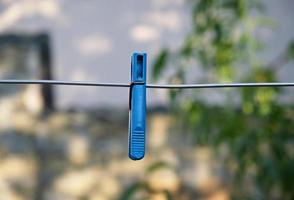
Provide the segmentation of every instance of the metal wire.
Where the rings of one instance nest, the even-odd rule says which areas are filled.
[[[147,89],[148,88],[157,89],[187,89],[208,88],[222,88],[243,87],[293,87],[294,83],[290,82],[283,82],[277,83],[229,83],[213,84],[215,83],[209,84],[181,84],[177,85],[153,84],[146,84]],[[73,81],[69,81],[47,80],[0,80],[0,84],[37,84],[58,85],[80,86],[89,86],[110,87],[130,87],[130,83],[105,83],[91,82]]]
[[[294,83],[286,83],[280,82],[282,83],[229,83],[213,84],[215,83],[209,84],[192,84],[170,85],[166,85],[148,84],[147,86],[148,88],[165,89],[184,89],[211,88],[221,88],[240,87],[289,87],[294,86]]]
[[[105,83],[91,82],[73,81],[67,81],[49,80],[0,80],[0,84],[38,84],[57,85],[61,85],[80,86],[91,86],[110,87],[129,87],[129,84],[125,83]]]

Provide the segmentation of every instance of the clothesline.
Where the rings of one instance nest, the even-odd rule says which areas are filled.
[[[146,88],[159,89],[187,89],[208,88],[222,88],[245,87],[293,87],[294,83],[292,82],[264,82],[262,83],[219,83],[197,84],[146,84]],[[37,84],[54,85],[58,85],[81,86],[86,86],[107,87],[130,87],[130,83],[102,83],[98,82],[76,81],[71,81],[49,80],[0,80],[0,84],[18,84],[16,85],[25,84]]]

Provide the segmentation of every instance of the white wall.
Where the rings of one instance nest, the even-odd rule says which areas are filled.
[[[46,0],[42,1],[36,0],[25,0],[21,1],[3,0],[0,9],[0,32],[18,31],[31,32],[43,30],[48,30],[52,36],[54,67],[54,73],[55,79],[66,80],[79,80],[109,82],[129,82],[130,72],[130,57],[133,51],[147,51],[150,61],[162,46],[177,47],[189,29],[189,8],[184,0],[149,0],[144,1],[126,0],[122,1],[112,0]],[[58,86],[57,91],[57,97],[58,105],[62,108],[76,106],[102,106],[106,105],[119,106],[127,106],[128,98],[128,89],[72,87]],[[293,12],[294,4],[292,0],[283,0],[279,1],[269,0],[269,10],[271,16],[280,24],[276,32],[267,33],[267,39],[270,49],[263,56],[268,59],[282,51],[289,39],[294,38],[294,16]],[[165,92],[149,91],[148,100],[151,104],[165,102]],[[293,81],[293,64],[279,71],[281,77],[286,81]]]

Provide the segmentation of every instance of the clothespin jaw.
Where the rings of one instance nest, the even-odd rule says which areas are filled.
[[[147,75],[146,73],[147,57],[146,53],[133,53],[131,60],[131,78],[130,93],[129,106],[130,104],[129,113],[129,157],[133,160],[139,160],[143,158],[145,154],[145,149],[146,127],[146,79]]]

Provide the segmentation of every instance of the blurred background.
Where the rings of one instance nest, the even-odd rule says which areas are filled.
[[[131,161],[128,157],[128,88],[81,87],[73,86],[0,85],[0,200],[154,200],[223,200],[236,199],[259,200],[293,200],[294,194],[294,88],[201,89],[197,90],[163,90],[147,89],[148,108],[147,147],[146,157],[140,161]],[[128,83],[130,78],[130,57],[133,52],[148,52],[148,83],[218,83],[241,82],[294,82],[294,2],[290,0],[175,0],[127,1],[103,0],[80,1],[72,0],[0,0],[0,79],[45,79]]]

